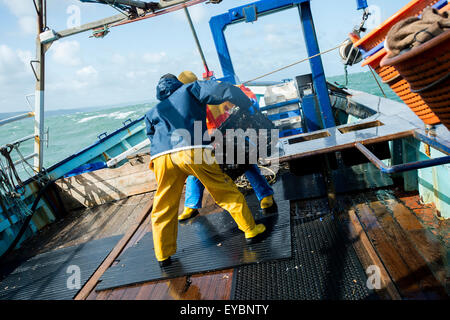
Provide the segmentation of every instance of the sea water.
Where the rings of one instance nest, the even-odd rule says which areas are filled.
[[[123,122],[129,119],[135,120],[143,116],[156,102],[144,103],[118,107],[103,107],[96,110],[73,110],[46,115],[45,120],[45,128],[49,130],[48,148],[44,141],[44,167],[48,167],[83,149],[98,140],[98,135],[105,132],[110,133],[123,126]],[[32,118],[12,123],[0,127],[0,147],[6,144],[34,133]],[[350,74],[348,78],[348,88],[362,91],[376,95],[383,96],[370,71],[365,73]],[[33,139],[21,144],[19,149],[23,156],[33,153]],[[382,84],[383,89],[388,98],[400,101],[393,91],[386,85]],[[21,164],[16,167],[22,179],[28,178],[25,169],[32,171],[25,165]],[[345,76],[329,77],[328,82],[345,85]],[[21,158],[15,151],[11,155],[14,161]],[[28,161],[32,164],[32,160]]]

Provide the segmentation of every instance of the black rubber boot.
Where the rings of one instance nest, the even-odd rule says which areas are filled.
[[[265,233],[261,233],[263,234],[258,234],[258,235],[252,238],[246,238],[245,240],[247,245],[250,245],[255,244],[259,242],[265,237]]]
[[[169,258],[166,258],[168,259],[161,261],[157,261],[159,262],[159,266],[162,268],[166,267],[170,265],[171,265],[172,261],[170,256]]]
[[[267,208],[261,209],[263,210],[263,214],[266,215],[272,214],[277,212],[278,210],[278,208],[276,202],[274,201],[272,206],[271,206]]]
[[[189,217],[182,219],[178,218],[180,219],[177,221],[182,222],[184,222],[189,220],[197,216],[199,213],[198,209],[194,209],[196,210],[194,211],[193,212]]]

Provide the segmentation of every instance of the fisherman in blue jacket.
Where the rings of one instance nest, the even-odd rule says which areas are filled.
[[[190,175],[197,177],[205,187],[219,206],[229,212],[244,235],[247,243],[253,243],[259,240],[261,235],[266,229],[263,224],[256,224],[243,195],[239,191],[230,177],[223,173],[213,155],[206,124],[206,104],[212,104],[216,105],[228,101],[247,110],[252,106],[251,100],[238,88],[226,82],[208,81],[198,81],[183,85],[173,74],[165,74],[159,81],[157,88],[157,98],[161,102],[145,114],[145,121],[150,142],[151,167],[154,172],[158,186],[155,194],[151,216],[155,256],[162,268],[172,263],[170,258],[176,251],[176,247],[178,223],[177,217],[181,195],[186,179]]]
[[[252,164],[245,173],[245,174],[253,189],[262,209],[265,214],[271,213],[276,211],[277,207],[274,201],[273,196],[274,192],[272,188],[268,183],[266,179],[262,174],[257,164]],[[183,213],[178,216],[178,221],[185,221],[197,215],[200,212],[198,211],[202,206],[202,202],[204,190],[204,187],[200,181],[194,176],[189,176],[186,181],[185,201]],[[178,79],[184,84],[188,84],[198,80],[197,76],[191,71],[182,71],[178,77]],[[216,108],[216,113],[220,113],[221,109],[220,106],[212,106],[208,105],[209,111],[210,113],[212,108]],[[253,103],[253,107],[260,108],[256,99]],[[248,87],[246,91],[250,91]]]

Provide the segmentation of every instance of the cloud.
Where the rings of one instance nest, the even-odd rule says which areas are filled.
[[[92,66],[90,65],[79,69],[76,73],[77,75],[83,78],[92,78],[97,76],[98,74],[97,70]]]
[[[30,51],[14,50],[5,45],[0,45],[0,106],[1,108],[0,112],[8,110],[22,110],[27,109],[25,102],[24,96],[32,92],[34,83],[34,78],[29,64],[32,54]]]
[[[17,0],[13,1],[7,0],[2,0],[1,2],[8,7],[9,10],[16,16],[31,15],[35,15],[35,11],[34,7],[31,2],[32,1],[24,0]]]
[[[124,64],[126,62],[126,58],[122,55],[117,53],[114,53],[111,57],[111,62],[114,64]]]
[[[191,7],[189,11],[192,19],[194,23],[200,23],[204,21],[206,19],[207,15],[207,11],[205,7],[203,6],[193,6],[195,7]]]
[[[35,30],[37,29],[36,24],[36,19],[32,16],[25,16],[19,18],[18,22],[20,26],[22,31],[26,34],[34,34],[38,31]]]
[[[5,82],[3,83],[10,82],[14,79],[16,80],[22,78],[27,75],[27,71],[29,71],[29,63],[32,55],[30,51],[14,50],[9,47],[5,45],[0,45],[0,83]]]
[[[27,35],[36,33],[36,13],[34,7],[30,1],[26,0],[18,0],[14,1],[6,0],[0,0],[9,9],[12,14],[18,18],[18,24],[22,32]]]
[[[205,22],[208,15],[207,10],[204,6],[192,6],[188,8],[189,12],[189,13],[194,24],[199,24]],[[185,21],[187,24],[187,18],[185,14],[184,10],[179,10],[171,14],[173,15],[171,16],[178,20]]]
[[[166,57],[166,52],[162,51],[163,52],[151,53],[145,53],[142,57],[144,62],[149,63],[161,63]]]
[[[52,45],[51,50],[53,52],[52,57],[54,61],[60,64],[67,66],[77,66],[81,64],[80,51],[80,46],[79,42],[75,41],[57,41]]]

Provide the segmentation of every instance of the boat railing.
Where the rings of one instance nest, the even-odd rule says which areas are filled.
[[[5,145],[0,146],[0,150],[8,150],[8,154],[14,150],[15,150],[21,158],[11,163],[15,166],[27,161],[35,158],[39,156],[38,152],[34,152],[28,155],[23,156],[18,149],[21,144],[32,139],[36,140],[41,141],[39,135],[31,134],[18,139],[9,143],[3,144]],[[17,121],[34,117],[34,112],[29,112],[24,114],[23,114],[1,120],[0,121],[0,126],[2,126]],[[4,169],[8,170],[12,170],[11,166],[7,165]],[[31,168],[35,171],[34,167]]]

